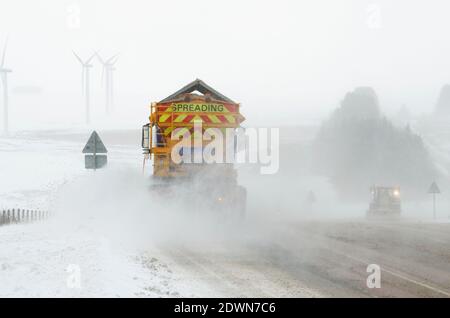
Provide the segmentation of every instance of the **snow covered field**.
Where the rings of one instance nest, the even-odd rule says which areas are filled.
[[[101,189],[104,179],[109,177],[108,170],[93,172],[84,170],[84,160],[81,150],[90,133],[84,132],[58,138],[58,132],[37,134],[24,133],[0,140],[0,163],[2,167],[0,178],[0,207],[6,209],[17,208],[51,210],[54,216],[51,220],[39,223],[4,226],[0,227],[0,297],[134,297],[160,297],[190,295],[184,288],[177,285],[182,283],[161,258],[157,249],[148,241],[139,246],[124,238],[129,236],[124,233],[122,242],[119,223],[123,221],[110,216],[112,227],[102,226],[112,207],[101,210],[111,199],[111,195]],[[109,143],[109,169],[125,175],[137,175],[140,171],[141,159],[139,145],[131,145],[119,140],[117,144]],[[132,224],[128,224],[128,234]],[[122,212],[128,212],[124,206]]]
[[[56,226],[55,220],[47,223],[11,226],[2,228],[0,244],[0,297],[129,297],[146,296],[153,297],[176,296],[180,295],[173,283],[174,275],[165,263],[160,261],[156,253],[141,253],[125,250],[119,246],[111,244],[108,238],[97,234],[90,229],[82,227],[67,229]]]
[[[240,170],[240,183],[249,189],[248,219],[242,226],[229,228],[205,221],[203,217],[184,216],[153,199],[148,189],[149,178],[142,175],[142,158],[138,131],[99,131],[108,151],[108,168],[94,172],[85,170],[82,149],[91,132],[85,131],[54,131],[17,134],[0,140],[0,207],[4,209],[16,208],[50,210],[53,215],[50,220],[38,223],[0,226],[0,297],[223,297],[311,297],[334,296],[338,297],[449,296],[445,274],[450,272],[448,248],[450,242],[444,198],[439,201],[440,221],[431,221],[426,201],[420,208],[421,220],[410,220],[415,214],[405,214],[409,218],[400,222],[384,223],[367,222],[364,218],[366,205],[333,207],[334,198],[330,187],[306,175],[294,180],[290,168],[296,161],[284,161],[279,174],[267,177],[253,175],[244,168]],[[365,288],[366,260],[387,266],[385,288],[376,294]],[[298,196],[312,187],[323,189],[315,211],[303,208]],[[267,187],[278,186],[267,196]],[[285,184],[297,185],[286,189]]]

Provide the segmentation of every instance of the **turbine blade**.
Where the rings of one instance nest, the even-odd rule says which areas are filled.
[[[101,57],[97,51],[96,53],[95,53],[98,59],[103,66],[105,63],[103,59]]]
[[[110,63],[114,64],[117,60],[116,58],[120,55],[118,54],[117,54],[113,56],[106,61],[109,65]],[[113,61],[115,58],[116,60],[113,62]]]
[[[95,52],[86,62],[85,64],[88,65],[96,55]]]
[[[81,64],[84,65],[84,64],[81,58],[73,51],[72,51],[74,55]]]
[[[3,51],[2,58],[1,62],[0,67],[3,67],[4,65],[6,52],[8,43],[8,38],[6,38],[6,39]]]

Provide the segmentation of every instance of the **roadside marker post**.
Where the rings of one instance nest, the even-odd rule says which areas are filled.
[[[430,187],[428,191],[429,194],[432,194],[433,198],[433,218],[436,219],[436,194],[440,194],[441,192],[439,188],[436,183],[437,182],[433,182]]]

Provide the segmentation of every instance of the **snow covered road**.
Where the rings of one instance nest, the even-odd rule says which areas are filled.
[[[210,289],[196,295],[206,297],[210,296],[225,297],[450,297],[450,224],[425,224],[418,222],[368,222],[361,219],[340,221],[300,221],[287,223],[274,220],[262,223],[254,220],[226,239],[222,236],[203,241],[187,242],[164,247],[173,261],[168,264],[182,273],[186,281],[190,281],[194,284],[202,281],[206,282]],[[367,269],[370,264],[378,264],[381,269],[381,289],[369,289],[366,282],[369,275]],[[426,233],[420,233],[425,229]]]
[[[24,208],[50,210],[55,216],[46,222],[0,226],[0,297],[318,297],[450,297],[450,223],[405,219],[389,222],[369,222],[362,218],[364,208],[354,207],[351,217],[339,220],[323,214],[315,221],[297,213],[295,204],[286,212],[283,205],[273,205],[273,197],[263,197],[266,184],[275,180],[258,181],[258,188],[248,184],[250,202],[247,220],[241,224],[222,224],[213,219],[183,214],[165,204],[161,205],[150,195],[148,178],[142,175],[142,159],[138,146],[105,134],[109,151],[108,168],[94,172],[84,170],[81,149],[89,133],[66,134],[22,135],[0,139],[1,163],[5,168],[1,170],[0,203],[3,208]],[[368,264],[379,264],[382,272],[382,289],[369,289],[366,284]]]

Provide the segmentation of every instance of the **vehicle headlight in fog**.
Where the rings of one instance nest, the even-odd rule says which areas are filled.
[[[394,189],[393,194],[395,197],[399,197],[400,195],[400,191],[399,190],[395,190]]]
[[[217,200],[218,202],[222,202],[225,200],[221,197],[218,197]]]

